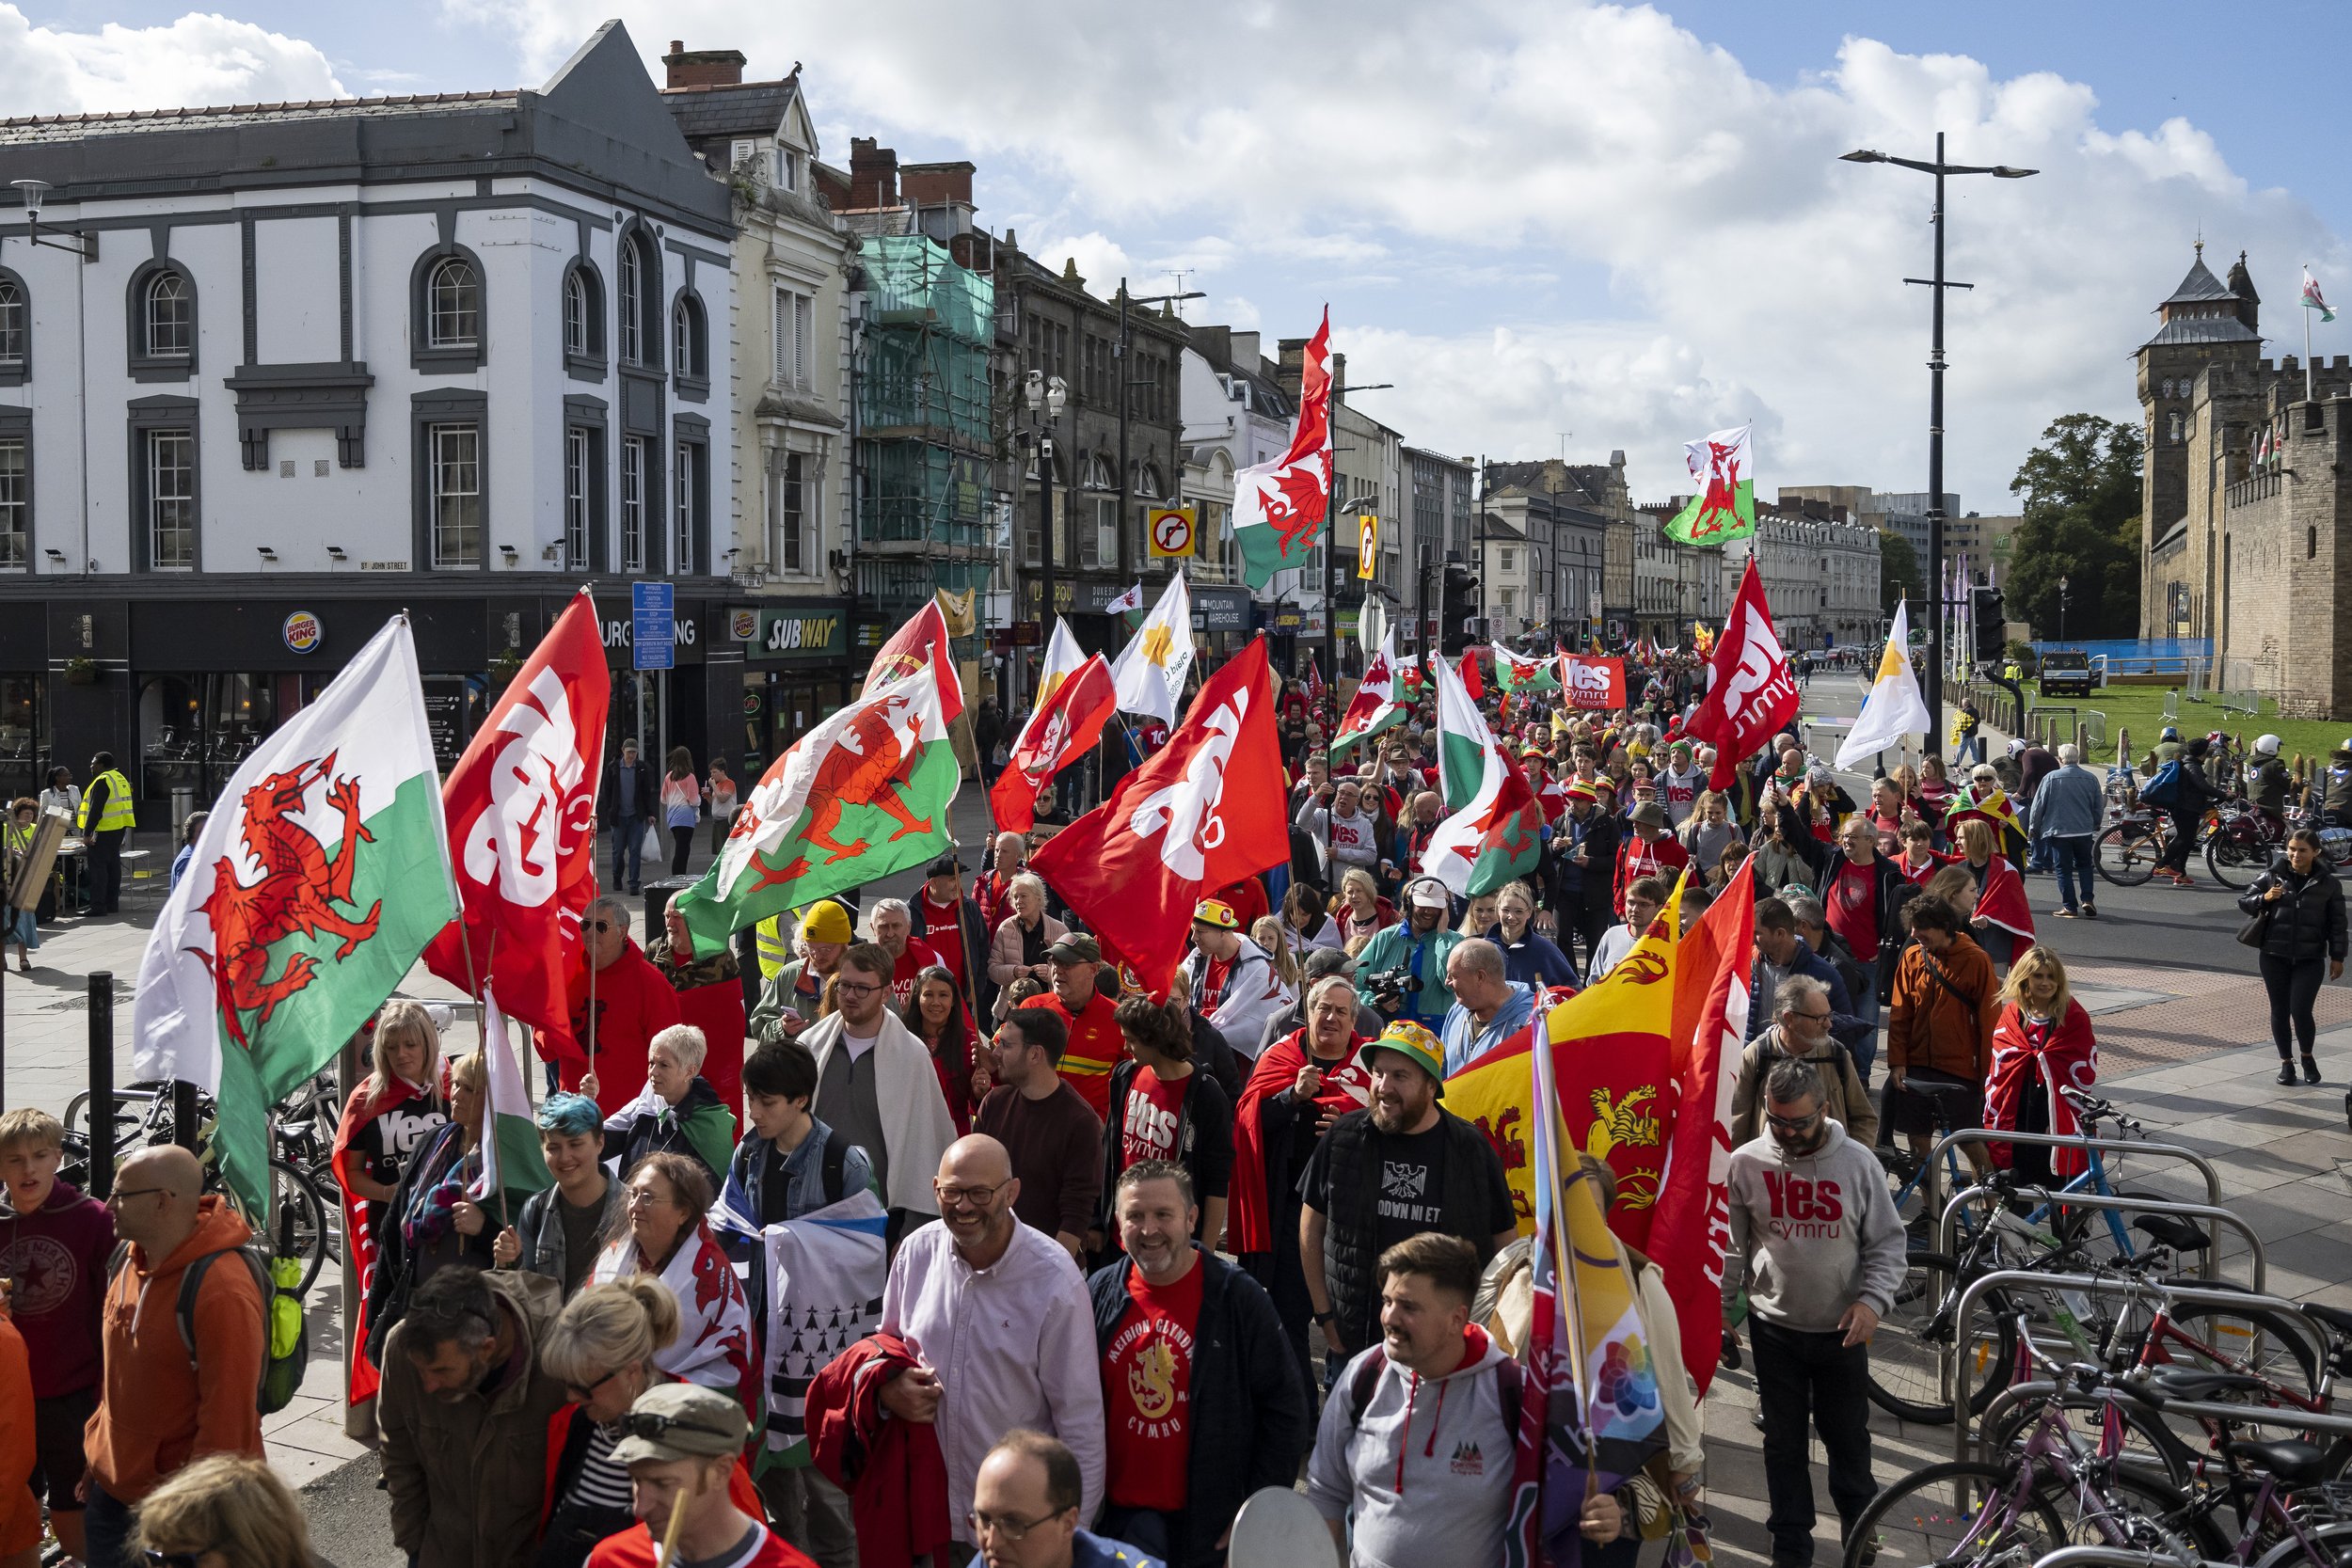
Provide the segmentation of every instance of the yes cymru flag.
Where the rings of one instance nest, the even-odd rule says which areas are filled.
[[[1350,746],[1375,736],[1405,721],[1406,707],[1395,696],[1396,660],[1392,633],[1370,660],[1328,749],[1332,758]]]
[[[1677,515],[1663,526],[1666,536],[1685,545],[1718,546],[1753,534],[1756,525],[1750,424],[1713,433],[1699,440],[1686,442],[1686,465],[1698,491]]]
[[[1492,648],[1499,680],[1505,693],[1515,694],[1524,691],[1558,690],[1560,684],[1548,660],[1518,655],[1500,643],[1492,643]]]
[[[678,900],[698,953],[715,952],[739,927],[930,860],[949,845],[948,814],[962,776],[949,743],[935,662],[916,658],[904,675],[866,686],[858,697],[814,726],[770,768],[743,802],[717,862]]]
[[[1119,710],[1173,723],[1195,653],[1187,583],[1181,570],[1173,575],[1155,606],[1111,665]]]
[[[1443,881],[1456,895],[1470,896],[1502,888],[1534,870],[1540,856],[1544,815],[1517,762],[1505,754],[1451,668],[1437,662],[1439,777],[1444,806],[1452,814],[1437,827],[1423,853],[1422,869]]]
[[[216,1146],[225,1180],[258,1230],[266,1226],[272,1189],[270,1108],[325,1065],[394,990],[421,952],[457,914],[441,796],[408,621],[394,616],[319,695],[247,754],[211,812],[179,887],[170,894],[144,951],[134,1006],[135,1071],[146,1081],[188,1081],[216,1097]]]
[[[1673,1113],[1664,1170],[1645,1248],[1676,1306],[1684,1364],[1703,1397],[1717,1368],[1721,1343],[1721,1290],[1729,1228],[1727,1184],[1736,1080],[1745,1037],[1754,935],[1754,863],[1744,864],[1680,942],[1674,996]]]
[[[1235,472],[1231,531],[1243,558],[1245,581],[1252,591],[1263,589],[1278,571],[1304,567],[1325,520],[1331,484],[1332,461],[1328,410],[1330,395],[1328,307],[1320,325],[1306,346],[1302,366],[1300,409],[1291,443],[1282,457]]]
[[[1839,769],[1851,769],[1882,751],[1898,746],[1907,736],[1931,734],[1933,724],[1908,657],[1907,602],[1899,600],[1872,686],[1835,761]]]
[[[1629,1245],[1645,1250],[1664,1162],[1673,1052],[1670,1041],[1678,944],[1668,918],[1661,917],[1601,981],[1538,1014],[1534,1024],[1459,1069],[1446,1080],[1445,1107],[1478,1125],[1499,1150],[1523,1231],[1532,1228],[1535,1213],[1533,1138],[1535,1112],[1529,1055],[1538,1036],[1546,1042],[1566,1138],[1566,1159],[1584,1151],[1607,1162],[1618,1179],[1618,1196],[1608,1226]]]
[[[1573,654],[1563,650],[1555,656],[1563,673],[1563,687],[1570,705],[1584,711],[1618,711],[1628,706],[1628,689],[1623,659]]]

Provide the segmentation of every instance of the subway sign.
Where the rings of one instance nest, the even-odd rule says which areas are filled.
[[[738,611],[735,628],[740,641],[747,642],[746,657],[753,660],[802,660],[844,655],[848,644],[848,623],[846,613],[839,611],[810,612],[762,609],[748,628],[741,622],[742,611]]]

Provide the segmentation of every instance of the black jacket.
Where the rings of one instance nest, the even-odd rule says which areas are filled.
[[[1374,1166],[1372,1113],[1362,1110],[1344,1114],[1334,1124],[1317,1156],[1328,1161],[1328,1192],[1348,1196],[1327,1214],[1324,1248],[1327,1287],[1341,1334],[1349,1346],[1360,1349],[1378,1338],[1377,1212],[1382,1172]],[[1438,1222],[1426,1227],[1472,1242],[1483,1266],[1492,1254],[1495,1230],[1485,1203],[1488,1188],[1484,1166],[1491,1164],[1499,1179],[1502,1165],[1492,1143],[1478,1126],[1439,1107],[1438,1126],[1445,1135]]]
[[[968,895],[959,900],[963,942],[963,972],[971,977],[979,1000],[976,1019],[986,1020],[993,1016],[996,989],[989,974],[991,936],[977,902]],[[927,901],[919,891],[910,899],[912,933],[925,940],[935,951],[945,955],[949,944],[957,940],[955,933],[943,927],[934,931],[929,923]]]
[[[1233,1102],[1205,1064],[1198,1064],[1184,1079],[1175,1142],[1175,1159],[1190,1175],[1197,1201],[1228,1196],[1233,1162]],[[1104,1128],[1104,1172],[1102,1204],[1105,1234],[1115,1232],[1116,1180],[1124,1168],[1123,1128],[1130,1092],[1139,1066],[1132,1057],[1117,1063],[1112,1071]]]
[[[1905,900],[1902,891],[1908,884],[1890,858],[1882,854],[1872,858],[1874,924],[1880,939],[1880,953],[1874,959],[1849,953],[1851,958],[1865,969],[1874,969],[1882,977],[1880,985],[1872,989],[1882,990],[1891,982],[1892,962],[1880,962],[1890,950],[1899,948],[1903,934],[1900,923],[1900,906]],[[1841,875],[1850,863],[1842,851],[1833,848],[1821,863],[1816,890],[1826,910],[1835,879]]]
[[[1566,916],[1613,914],[1613,879],[1621,832],[1618,818],[1597,808],[1584,824],[1583,848],[1587,863],[1581,868],[1574,864],[1573,830],[1566,816],[1554,831],[1552,864],[1558,893],[1555,912]]]
[[[2347,956],[2346,901],[2337,875],[2321,863],[2307,876],[2296,874],[2282,856],[2237,899],[2242,911],[2251,916],[2265,907],[2267,891],[2275,886],[2285,890],[2280,899],[2267,905],[2273,914],[2260,951],[2296,962],[2312,961],[2324,956],[2340,961]]]
[[[636,819],[649,822],[659,816],[660,807],[655,770],[650,763],[642,757],[632,766],[635,778]],[[619,820],[621,794],[620,782],[623,765],[617,755],[607,763],[601,774],[597,807],[600,820],[608,826]]]
[[[1310,1403],[1294,1354],[1269,1296],[1253,1278],[1209,1252],[1200,1249],[1197,1265],[1203,1270],[1201,1303],[1195,1327],[1190,1386],[1190,1433],[1185,1507],[1176,1517],[1168,1560],[1171,1568],[1211,1568],[1224,1558],[1216,1546],[1249,1496],[1266,1487],[1291,1488],[1314,1434]],[[1122,1257],[1089,1277],[1100,1354],[1106,1354],[1121,1323],[1136,1308],[1128,1288],[1133,1262]]]

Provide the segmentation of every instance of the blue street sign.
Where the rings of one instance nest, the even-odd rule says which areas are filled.
[[[675,628],[674,585],[668,582],[639,581],[632,584],[632,645],[633,668],[639,671],[665,671],[674,668]]]

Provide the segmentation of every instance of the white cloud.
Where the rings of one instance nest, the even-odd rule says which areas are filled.
[[[2101,123],[2094,87],[2044,71],[2002,77],[1963,55],[1907,55],[1857,36],[1788,87],[1752,77],[1738,59],[1648,6],[1359,0],[1354,6],[1211,0],[1188,12],[1185,32],[1255,66],[1173,71],[1166,22],[1136,8],[1089,8],[1073,26],[1030,26],[1011,8],[957,0],[883,0],[859,8],[745,8],[734,0],[628,0],[617,8],[650,57],[672,38],[744,49],[758,73],[805,59],[804,82],[827,119],[893,137],[910,157],[971,156],[980,166],[981,200],[1015,189],[1037,227],[1138,276],[1207,235],[1222,241],[1214,288],[1254,300],[1274,336],[1304,334],[1318,301],[1331,298],[1354,377],[1402,382],[1377,412],[1419,445],[1540,456],[1573,430],[1572,455],[1626,448],[1640,493],[1661,496],[1681,482],[1680,441],[1744,417],[1757,419],[1760,480],[1924,488],[1928,299],[1899,281],[1930,268],[1929,181],[1915,172],[1836,161],[1857,145],[1924,157],[1944,130],[1951,157],[2040,168],[2031,181],[1955,180],[1949,194],[1949,276],[1977,286],[1948,300],[1948,483],[1977,510],[2007,510],[2009,478],[2047,420],[2078,408],[2136,418],[2128,360],[2202,226],[2219,264],[2244,246],[2283,333],[2296,262],[2309,257],[2326,278],[2352,277],[2352,253],[2307,204],[2233,167],[2210,136],[2184,119],[2147,127]],[[508,31],[535,69],[553,65],[612,8],[611,0],[443,0],[449,14]]]
[[[9,63],[0,77],[0,117],[335,98],[347,95],[326,55],[310,43],[227,17],[192,12],[162,26],[134,27],[107,24],[88,33],[33,25],[17,6],[0,3],[0,59]]]

